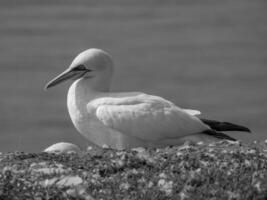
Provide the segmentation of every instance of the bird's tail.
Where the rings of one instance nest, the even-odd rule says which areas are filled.
[[[221,122],[213,120],[204,119],[200,119],[203,123],[207,124],[210,128],[216,131],[236,131],[247,132],[251,133],[250,129],[249,129],[246,127],[239,125],[227,122]]]

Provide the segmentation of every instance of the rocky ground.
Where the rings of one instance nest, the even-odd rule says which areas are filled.
[[[119,151],[108,149],[91,149],[86,152],[57,154],[49,153],[30,153],[16,152],[0,154],[0,199],[19,199],[83,199],[87,200],[100,199],[179,199],[236,199],[267,199],[267,142],[257,143],[247,145],[237,142],[222,141],[217,143],[205,144],[201,142],[194,144],[187,143],[179,147],[169,147],[161,149],[146,149],[140,148],[124,151]]]

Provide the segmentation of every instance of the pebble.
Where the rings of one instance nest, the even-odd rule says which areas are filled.
[[[81,151],[81,149],[76,145],[71,143],[61,142],[59,143],[57,143],[50,146],[44,150],[44,152],[51,153],[77,153]]]

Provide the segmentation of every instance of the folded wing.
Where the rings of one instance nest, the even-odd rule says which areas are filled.
[[[95,110],[95,117],[107,127],[120,132],[129,136],[136,137],[141,139],[150,141],[171,138],[176,138],[201,132],[209,128],[196,117],[192,115],[168,101],[160,97],[143,94],[133,96],[116,98],[112,97],[99,98],[93,101],[88,104],[87,107],[90,111]]]

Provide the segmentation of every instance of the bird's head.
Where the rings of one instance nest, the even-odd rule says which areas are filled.
[[[106,82],[109,84],[113,70],[113,64],[111,56],[106,52],[102,50],[98,49],[91,48],[91,49],[86,50],[81,53],[74,59],[69,67],[63,72],[54,78],[46,84],[45,89],[47,89],[57,85],[67,80],[87,79],[93,80],[95,80],[90,82],[95,82],[95,84],[102,84]]]

